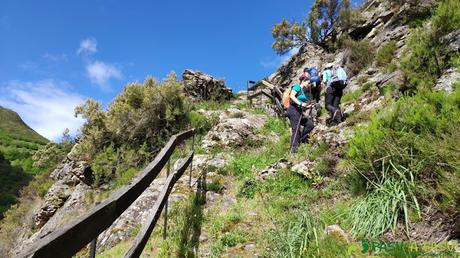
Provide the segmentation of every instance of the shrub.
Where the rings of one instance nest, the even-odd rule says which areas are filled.
[[[147,151],[154,154],[168,140],[170,136],[182,130],[189,125],[189,114],[190,106],[182,93],[182,84],[176,80],[175,75],[171,75],[161,83],[156,82],[152,77],[148,77],[143,84],[133,83],[126,85],[122,93],[115,98],[106,112],[102,110],[100,103],[90,100],[76,108],[75,115],[81,115],[86,121],[82,128],[82,139],[77,148],[81,158],[89,160],[102,149],[112,144],[117,148],[124,145],[130,148],[137,148],[145,143]]]
[[[451,208],[458,205],[458,201],[451,197],[456,193],[451,191],[440,191],[433,190],[441,187],[447,179],[456,182],[460,182],[459,167],[460,152],[454,151],[460,143],[458,132],[460,125],[460,90],[456,89],[450,96],[443,92],[424,92],[411,97],[403,97],[389,108],[371,116],[371,120],[367,126],[358,128],[349,144],[346,156],[352,168],[364,178],[366,178],[366,189],[371,192],[377,189],[375,182],[381,182],[384,176],[387,180],[392,177],[399,178],[398,169],[403,168],[407,172],[411,172],[414,177],[427,188],[419,193],[424,201],[431,201],[435,204],[444,203],[451,203]],[[386,172],[383,177],[382,170]],[[409,178],[410,174],[405,175]]]
[[[403,90],[413,92],[418,88],[431,88],[435,83],[437,79],[448,65],[451,57],[451,53],[447,53],[443,42],[441,41],[442,37],[455,30],[460,28],[460,15],[458,11],[460,4],[458,0],[443,0],[439,5],[430,21],[425,23],[423,27],[414,29],[408,42],[408,50],[401,63],[404,72],[408,80]]]
[[[390,41],[387,43],[378,49],[380,50],[377,51],[376,58],[377,65],[383,67],[389,64],[390,64],[394,57],[394,54],[396,49],[396,45],[395,41]]]
[[[147,77],[144,83],[131,83],[126,85],[122,93],[118,95],[110,105],[107,111],[102,110],[101,104],[93,100],[88,100],[83,104],[77,107],[75,111],[76,115],[81,115],[86,121],[81,130],[82,134],[74,153],[77,158],[90,161],[95,175],[95,184],[101,184],[116,180],[112,185],[119,185],[130,180],[135,175],[136,171],[162,147],[172,134],[176,134],[190,125],[191,120],[199,133],[203,133],[212,126],[213,121],[205,118],[197,112],[190,114],[191,106],[183,94],[181,82],[177,81],[173,73],[160,83],[156,81],[151,77]]]
[[[374,48],[370,42],[371,41],[365,40],[359,41],[355,41],[351,39],[347,39],[344,43],[345,48],[349,51],[349,61],[348,68],[351,75],[355,75],[372,63],[374,56]]]
[[[210,129],[218,123],[219,119],[220,118],[216,115],[218,114],[210,116],[212,117],[207,117],[204,115],[196,111],[191,111],[189,115],[190,123],[191,127],[195,129],[197,134],[205,135]]]
[[[128,183],[131,179],[145,163],[151,161],[147,159],[151,156],[146,150],[146,144],[142,145],[139,149],[130,149],[126,147],[115,148],[113,143],[98,153],[91,162],[91,166],[94,174],[94,184],[98,185],[109,182],[116,179],[115,184],[121,187],[124,183]]]

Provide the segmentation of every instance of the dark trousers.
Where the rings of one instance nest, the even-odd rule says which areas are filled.
[[[341,98],[343,94],[343,89],[345,85],[343,81],[339,81],[337,82],[331,83],[331,85],[326,88],[325,105],[326,108],[329,112],[331,120],[334,123],[338,123],[342,122],[342,114],[340,108],[340,104]]]
[[[309,134],[314,127],[313,121],[307,117],[302,118],[302,111],[298,108],[291,104],[287,111],[287,115],[290,120],[292,132],[291,141],[291,151],[296,152],[300,142],[305,142],[307,139]],[[300,126],[299,124],[300,121]]]
[[[314,99],[316,103],[319,103],[320,99],[321,89],[321,85],[317,85],[316,87],[312,87],[311,89],[311,93],[312,99]]]

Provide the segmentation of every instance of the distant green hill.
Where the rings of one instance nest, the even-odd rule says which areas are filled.
[[[20,116],[15,112],[9,109],[0,106],[0,136],[6,136],[17,139],[29,142],[33,142],[41,144],[45,144],[49,141],[47,139],[40,135],[23,122]]]
[[[0,106],[0,219],[3,213],[11,204],[15,203],[17,197],[20,189],[28,183],[32,179],[34,175],[41,171],[33,167],[32,155],[41,147],[45,145],[49,140],[40,135],[23,122],[19,115],[13,111]]]

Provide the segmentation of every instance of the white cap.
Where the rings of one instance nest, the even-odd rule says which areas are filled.
[[[324,67],[325,69],[330,68],[332,68],[334,64],[332,63],[327,63]]]

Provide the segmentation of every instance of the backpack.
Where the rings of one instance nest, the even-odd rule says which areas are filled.
[[[310,75],[310,77],[314,77],[319,75],[317,70],[316,67],[311,67],[307,69],[307,70]]]
[[[289,108],[290,102],[290,95],[291,93],[292,87],[288,87],[288,89],[287,87],[283,93],[282,100],[282,104],[286,109]]]
[[[305,71],[308,72],[309,76],[309,81],[313,83],[315,83],[315,87],[320,84],[321,80],[321,79],[317,70],[316,67],[309,67],[311,68],[306,68]]]
[[[329,69],[328,69],[324,71],[323,74],[323,79],[325,82],[329,82],[331,80],[332,74],[331,70]]]
[[[338,67],[338,68],[332,70],[331,82],[342,81],[346,82],[347,78],[347,75],[345,71],[342,67]]]
[[[290,96],[293,86],[289,86],[291,87],[286,88],[284,92],[283,91],[282,101],[281,101],[283,106],[285,109],[289,108],[290,104]],[[302,88],[301,89],[302,94],[308,97],[304,92]]]

